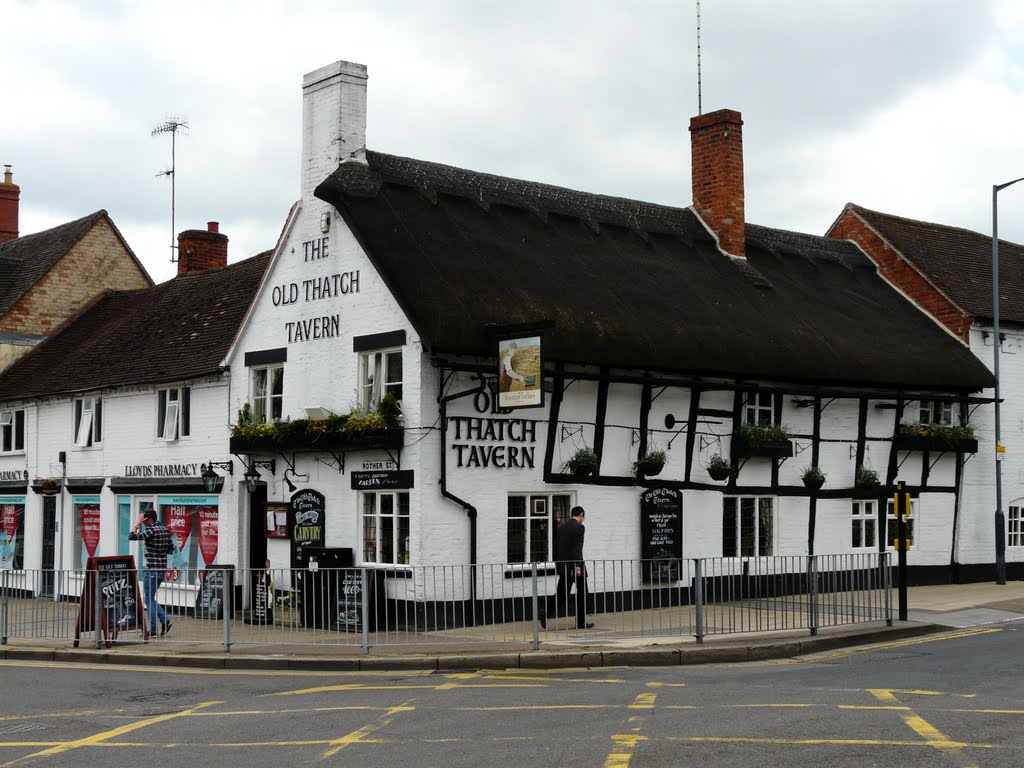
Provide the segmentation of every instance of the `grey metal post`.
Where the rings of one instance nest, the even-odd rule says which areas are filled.
[[[999,296],[998,199],[998,191],[1024,180],[1023,177],[1000,185],[993,185],[992,198],[992,218],[993,222],[992,243],[993,320],[993,372],[995,380],[994,394],[995,406],[994,417],[996,496],[995,531],[996,583],[1002,585],[1006,583],[1005,544],[1005,517],[1002,507],[1002,492],[1001,471],[1002,459],[1000,405],[1000,329]]]
[[[703,601],[703,591],[702,560],[698,558],[694,558],[694,581],[693,598],[695,609],[695,636],[697,643],[703,643],[705,635],[704,630]]]
[[[8,582],[10,571],[4,569],[0,574],[2,574],[2,585],[0,585],[0,645],[7,645],[8,641],[8,613],[9,605]]]
[[[93,596],[94,604],[93,616],[96,634],[95,645],[97,649],[101,648],[101,641],[103,632],[102,625],[102,600],[103,596],[100,575],[98,569],[94,571],[95,577],[95,591]],[[89,571],[84,571],[87,579]]]
[[[223,638],[223,643],[225,652],[230,652],[231,642],[231,626],[233,615],[234,569],[230,568],[225,571],[225,579],[226,583],[223,604],[223,627],[224,631]]]
[[[891,574],[888,565],[888,552],[879,552],[879,567],[881,575],[881,583],[884,591],[885,609],[886,626],[893,626],[892,603]]]
[[[532,650],[538,650],[540,642],[539,637],[539,621],[538,576],[537,565],[535,561],[531,565],[532,597],[533,635]]]
[[[819,621],[818,568],[818,556],[810,556],[808,564],[808,573],[809,625],[810,635],[815,637],[818,633]]]
[[[367,579],[369,571],[365,568],[360,568],[362,585],[361,596],[361,605],[362,647],[363,654],[369,654],[369,601],[368,597],[369,585]]]

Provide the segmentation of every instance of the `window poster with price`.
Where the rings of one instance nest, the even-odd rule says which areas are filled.
[[[100,537],[100,496],[76,496],[74,500],[75,513],[79,516],[79,527],[82,541],[81,556],[81,567],[85,568],[89,559],[96,556]]]
[[[168,556],[166,581],[194,583],[198,573],[217,562],[219,547],[219,517],[218,496],[161,496],[157,501],[163,513],[165,524],[170,531],[175,552]]]
[[[23,550],[22,535],[24,527],[24,518],[25,500],[23,496],[13,497],[0,496],[0,570],[13,570],[22,568],[22,554]]]

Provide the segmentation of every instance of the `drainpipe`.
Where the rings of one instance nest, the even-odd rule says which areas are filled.
[[[475,506],[448,491],[447,482],[446,460],[447,456],[447,403],[453,400],[483,392],[486,387],[484,377],[480,376],[479,385],[473,389],[437,398],[440,405],[441,437],[441,478],[440,485],[442,496],[460,505],[465,509],[470,521],[470,564],[471,568],[470,593],[471,603],[475,603],[476,597],[477,534],[478,528],[477,510]],[[444,382],[444,371],[442,367],[439,380],[439,392],[443,390]]]

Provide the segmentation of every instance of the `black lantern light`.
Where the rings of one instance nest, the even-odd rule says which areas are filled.
[[[209,461],[205,464],[201,466],[202,471],[201,475],[204,487],[207,493],[215,493],[217,482],[219,476],[214,470],[215,468],[227,470],[228,475],[233,475],[233,461],[230,460],[226,462],[215,462]]]
[[[245,472],[244,476],[246,487],[249,493],[255,493],[261,481],[261,477],[259,471],[260,468],[267,469],[271,475],[275,474],[276,466],[276,460],[272,459],[268,461],[253,461]]]

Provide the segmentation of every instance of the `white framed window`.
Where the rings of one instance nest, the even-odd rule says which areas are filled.
[[[918,418],[919,423],[924,424],[952,425],[953,421],[953,404],[950,402],[928,401],[921,401],[919,405]]]
[[[550,494],[538,493],[510,493],[508,497],[507,522],[507,563],[552,563],[554,555],[553,540],[555,530],[570,518],[570,511],[573,505],[573,494],[559,493]]]
[[[102,398],[89,396],[75,399],[74,404],[74,415],[75,447],[91,447],[102,443]]]
[[[876,502],[871,500],[856,500],[852,502],[851,514],[851,545],[854,550],[873,550],[877,551],[878,547],[877,528],[878,528]]]
[[[252,368],[252,392],[251,397],[253,417],[258,423],[267,423],[280,421],[283,416],[283,365]]]
[[[744,406],[744,423],[754,425],[768,425],[780,423],[775,407],[775,398],[773,394],[765,392],[751,392],[746,395]]]
[[[410,494],[406,491],[362,492],[362,562],[382,564],[408,564],[410,559]]]
[[[360,354],[360,405],[368,411],[375,409],[384,393],[391,392],[400,404],[402,400],[402,348],[367,352]]]
[[[723,557],[745,557],[768,556],[773,555],[774,529],[774,498],[761,496],[728,496],[723,498],[723,517],[722,550]]]
[[[1007,546],[1012,547],[1020,547],[1024,546],[1024,505],[1020,502],[1009,505],[1007,515]]]
[[[24,452],[25,448],[25,409],[12,409],[0,411],[0,453]]]
[[[184,386],[157,390],[157,437],[162,440],[170,441],[188,437],[190,433],[190,388]]]
[[[898,524],[895,512],[894,502],[890,499],[887,503],[886,527],[887,525],[886,544],[887,549],[895,551],[896,548],[895,543],[898,537]],[[906,521],[906,535],[910,544],[908,551],[915,549],[915,539],[914,534],[918,508],[917,503],[917,499],[910,499],[910,515]]]

